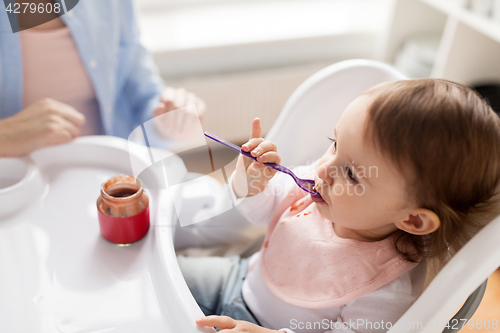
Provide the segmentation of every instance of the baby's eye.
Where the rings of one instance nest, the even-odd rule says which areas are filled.
[[[328,139],[332,141],[332,147],[334,152],[337,152],[337,142],[335,138],[328,137]]]
[[[355,176],[353,171],[352,170],[348,165],[346,168],[346,173],[349,179],[352,183],[357,184],[358,182],[358,181]]]

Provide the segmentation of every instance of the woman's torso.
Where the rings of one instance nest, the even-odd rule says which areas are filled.
[[[41,26],[21,31],[20,36],[23,72],[23,109],[44,98],[50,98],[71,106],[86,117],[86,123],[81,129],[81,135],[95,135],[103,133],[98,104],[92,83],[80,57],[77,47],[72,37],[70,29],[59,18],[49,22],[50,24],[47,29],[47,23]]]

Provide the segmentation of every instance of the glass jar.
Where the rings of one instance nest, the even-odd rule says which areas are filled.
[[[98,208],[105,215],[113,217],[129,217],[140,213],[149,205],[149,199],[147,195],[144,191],[139,180],[132,176],[128,175],[120,175],[111,178],[106,182],[102,184],[100,197],[98,200]]]
[[[98,214],[101,234],[106,239],[115,243],[130,243],[138,240],[145,236],[149,228],[149,198],[143,189],[139,180],[132,176],[128,175],[119,175],[111,178],[101,186],[101,192],[97,202]]]

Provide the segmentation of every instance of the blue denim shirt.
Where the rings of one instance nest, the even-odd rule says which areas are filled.
[[[151,118],[154,107],[158,104],[163,84],[151,56],[140,42],[133,0],[80,0],[76,7],[61,17],[70,30],[84,65],[95,90],[105,134],[128,138],[133,129]],[[19,33],[13,33],[4,6],[0,3],[0,119],[14,115],[22,109],[23,77]],[[146,129],[150,145],[165,146],[166,142],[155,135],[154,131]]]

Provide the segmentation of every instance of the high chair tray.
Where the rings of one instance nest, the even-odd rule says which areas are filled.
[[[149,332],[199,332],[193,320],[203,315],[190,293],[178,267],[173,246],[173,218],[175,214],[168,189],[147,189],[150,200],[151,227],[144,238],[127,246],[121,246],[108,242],[100,235],[96,204],[102,182],[117,174],[137,174],[132,172],[150,167],[154,154],[170,154],[169,162],[174,174],[181,179],[185,176],[186,170],[181,159],[165,151],[149,151],[144,147],[113,137],[98,136],[79,138],[71,143],[42,149],[31,154],[30,158],[24,158],[25,166],[13,167],[12,175],[18,171],[27,173],[18,184],[7,187],[0,176],[0,210],[0,332],[18,333],[73,332]],[[13,159],[0,159],[0,163],[20,163]]]

